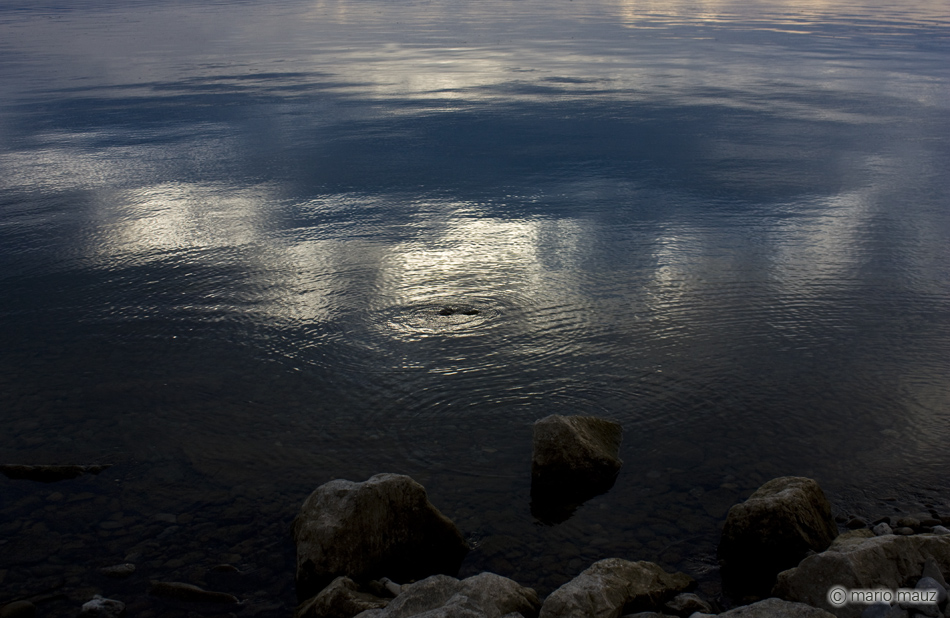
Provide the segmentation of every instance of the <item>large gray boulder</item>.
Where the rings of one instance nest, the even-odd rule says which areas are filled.
[[[888,535],[868,538],[854,537],[833,544],[827,551],[807,557],[796,567],[779,574],[773,592],[776,596],[822,608],[841,618],[858,618],[867,606],[858,604],[848,604],[833,608],[826,597],[831,586],[841,586],[847,589],[896,589],[913,585],[913,580],[921,576],[930,559],[944,573],[950,573],[950,536],[925,534],[909,536]]]
[[[633,562],[618,558],[609,558],[597,562],[573,579],[550,594],[541,607],[540,618],[617,618],[626,613],[649,610],[658,610],[666,601],[695,584],[692,578],[682,573],[669,573],[654,563],[642,561]]]
[[[418,579],[434,574],[455,574],[469,548],[458,528],[428,501],[425,489],[408,476],[389,474],[378,474],[361,483],[336,479],[319,487],[307,498],[293,524],[293,535],[297,548],[297,564],[296,581],[298,598],[302,600],[314,596],[335,578],[344,575],[360,580],[387,577],[398,582]]]
[[[810,552],[820,552],[827,548],[838,534],[828,501],[816,481],[803,477],[780,477],[765,483],[744,502],[733,506],[728,512],[719,547],[724,584],[738,596],[766,596],[779,572],[795,566]]]
[[[833,618],[833,614],[806,604],[786,601],[775,598],[770,598],[748,605],[735,608],[726,612],[719,614],[719,618]]]
[[[544,522],[557,523],[570,517],[576,507],[588,499],[605,492],[611,488],[622,465],[618,454],[622,438],[622,428],[618,423],[594,417],[551,415],[535,422],[533,430],[532,479],[532,513]]]
[[[485,572],[462,580],[443,575],[434,575],[417,582],[403,586],[399,595],[384,609],[367,611],[359,614],[359,618],[408,618],[412,617],[437,618],[501,618],[513,614],[526,618],[537,618],[540,605],[538,595],[533,589],[520,586],[516,581],[491,573]]]
[[[348,577],[342,576],[335,579],[317,595],[301,604],[296,611],[296,618],[350,618],[366,610],[385,608],[391,599],[378,597],[374,595],[360,590],[358,584]]]

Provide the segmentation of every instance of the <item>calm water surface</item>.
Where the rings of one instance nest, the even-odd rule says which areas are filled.
[[[102,475],[48,486],[0,479],[0,602],[33,597],[48,615],[70,615],[96,592],[124,600],[138,617],[181,614],[144,595],[148,579],[185,581],[238,592],[255,615],[287,615],[294,603],[290,520],[309,491],[332,478],[362,480],[377,472],[410,473],[476,546],[461,574],[491,569],[547,593],[602,556],[652,560],[695,576],[709,596],[718,593],[715,547],[725,510],[773,475],[806,475],[818,478],[839,514],[876,515],[932,508],[950,516],[950,28],[950,11],[942,0],[855,1],[413,0],[0,2],[0,460],[21,463],[115,463]],[[541,525],[529,513],[531,423],[551,413],[596,414],[624,425],[623,469],[614,487],[558,526]],[[95,569],[127,560],[137,564],[134,577],[113,582]],[[472,306],[478,315],[438,315],[445,305]],[[224,561],[240,568],[238,575],[208,571]]]

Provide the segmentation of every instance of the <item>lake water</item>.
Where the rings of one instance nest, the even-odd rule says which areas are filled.
[[[102,475],[47,485],[0,479],[0,602],[33,597],[48,615],[70,616],[96,592],[126,601],[133,616],[180,615],[144,593],[148,580],[184,581],[237,592],[255,615],[286,616],[294,603],[290,521],[308,493],[333,477],[360,481],[380,471],[411,474],[476,547],[463,564],[463,576],[489,569],[547,593],[602,556],[652,560],[695,576],[710,597],[718,593],[715,547],[725,510],[771,477],[789,474],[818,478],[838,514],[872,516],[931,509],[950,516],[950,14],[944,0],[851,1],[791,0],[553,0],[17,1],[0,0],[0,458],[12,463],[114,463]],[[551,413],[598,415],[623,424],[623,468],[612,491],[589,501],[562,525],[542,525],[529,512],[531,424]],[[138,565],[131,579],[110,581],[95,569],[128,560]],[[438,315],[444,306],[475,307],[477,315]],[[208,571],[221,562],[235,565],[238,574]]]

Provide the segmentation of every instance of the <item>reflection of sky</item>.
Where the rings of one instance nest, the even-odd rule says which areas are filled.
[[[176,2],[104,3],[78,10],[0,12],[0,88],[6,101],[0,109],[0,189],[16,192],[104,191],[92,220],[102,227],[88,237],[92,252],[103,257],[157,255],[172,249],[265,246],[273,250],[236,252],[235,258],[271,278],[289,263],[304,272],[345,269],[352,260],[378,273],[374,283],[410,297],[471,279],[488,286],[520,264],[522,283],[542,292],[554,236],[560,258],[573,265],[596,259],[597,239],[613,227],[603,195],[632,179],[694,205],[664,203],[646,253],[655,253],[654,281],[689,297],[688,285],[721,240],[695,218],[715,191],[819,214],[764,224],[771,275],[798,295],[819,280],[864,277],[868,239],[895,196],[910,188],[919,172],[934,167],[933,122],[950,107],[945,47],[948,22],[944,3],[924,0],[877,7],[811,1],[758,3],[621,1],[540,3],[364,2],[325,1],[276,4],[249,3],[184,6]],[[286,205],[329,194],[307,217],[326,218],[341,198],[325,187],[328,178],[349,175],[380,183],[379,192],[348,207],[355,213],[398,206],[395,221],[378,226],[294,229],[279,239]],[[469,199],[463,187],[466,177],[529,193],[554,202],[574,190],[579,202],[550,217],[494,217],[495,207],[518,208],[519,197],[431,225],[430,212],[454,211]],[[327,298],[338,293],[339,280],[300,283],[290,276],[285,285],[302,285],[300,306],[274,305],[295,316],[326,316]],[[459,193],[436,201],[420,221],[406,199],[385,196],[418,180]],[[909,281],[932,287],[940,258],[909,251],[897,256]],[[392,224],[418,231],[374,252],[347,234],[384,232]],[[941,227],[940,213],[926,212],[907,234],[923,237]],[[649,209],[650,200],[619,196],[621,209]],[[769,195],[774,186],[786,186],[786,195]]]

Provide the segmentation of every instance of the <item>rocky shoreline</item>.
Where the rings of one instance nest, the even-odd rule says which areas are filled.
[[[297,618],[407,618],[411,616],[477,618],[639,617],[802,616],[852,618],[944,616],[947,594],[945,575],[950,569],[950,519],[934,511],[864,519],[848,512],[832,518],[829,503],[815,480],[784,476],[765,483],[745,501],[730,508],[719,544],[724,596],[699,589],[689,573],[669,572],[656,563],[613,557],[575,566],[575,576],[542,599],[534,590],[506,577],[487,571],[457,580],[459,566],[472,546],[456,525],[429,502],[425,489],[407,476],[381,473],[361,483],[337,480],[319,486],[304,503],[292,527],[296,550]],[[540,522],[555,523],[591,497],[610,489],[619,468],[620,425],[588,417],[549,417],[536,423],[533,465],[532,512]],[[166,604],[161,616],[254,616],[268,613],[239,587],[218,585],[244,575],[241,568],[225,562],[207,569],[199,580],[147,582],[148,596]],[[933,591],[941,599],[935,604],[829,604],[827,592],[834,583],[850,589],[876,588]],[[91,589],[70,615],[98,616],[155,615],[140,604],[125,606],[121,597],[106,598]],[[0,618],[43,616],[47,599],[35,595],[28,598],[0,598]],[[99,568],[100,576],[122,580],[136,574],[136,556],[129,554],[130,561]],[[164,535],[174,535],[179,524],[188,523],[171,514]],[[55,476],[57,471],[44,466],[41,474]]]

